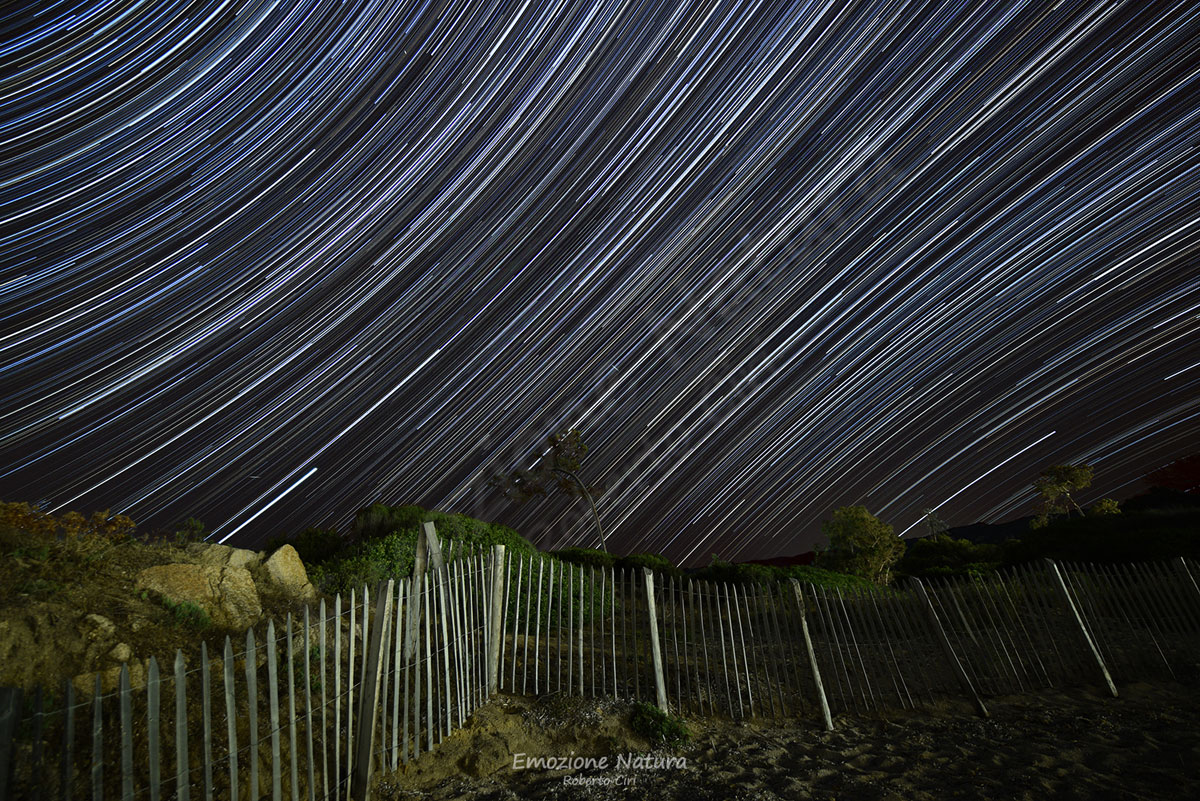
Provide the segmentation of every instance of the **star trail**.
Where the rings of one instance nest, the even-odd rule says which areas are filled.
[[[616,551],[656,551],[684,564],[808,551],[833,507],[861,503],[902,532],[915,530],[927,506],[953,525],[1003,519],[1033,511],[1032,477],[1051,463],[1090,462],[1097,469],[1091,499],[1136,493],[1144,474],[1200,446],[1200,3],[637,2],[116,1],[8,4],[0,26],[0,497],[45,502],[56,511],[112,508],[150,527],[200,517],[220,540],[250,547],[313,524],[342,526],[370,502],[413,503],[509,523],[544,548],[598,544],[586,503],[558,496],[516,507],[485,486],[492,473],[527,466],[547,433],[576,426],[590,446],[583,477],[606,487],[598,507]]]

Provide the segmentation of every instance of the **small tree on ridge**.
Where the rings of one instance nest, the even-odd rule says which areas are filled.
[[[496,475],[489,481],[489,485],[500,490],[508,497],[520,503],[524,502],[535,496],[545,496],[551,488],[556,488],[567,494],[587,498],[600,538],[601,550],[607,551],[605,534],[593,497],[600,493],[600,488],[587,486],[579,476],[582,459],[588,449],[579,430],[571,429],[552,434],[546,439],[548,450],[542,453],[532,469],[519,469]]]
[[[849,506],[835,509],[830,520],[823,522],[822,531],[829,540],[828,548],[818,553],[817,567],[860,576],[874,582],[886,584],[889,580],[891,568],[905,552],[905,542],[894,534],[893,527],[874,516],[863,506]]]

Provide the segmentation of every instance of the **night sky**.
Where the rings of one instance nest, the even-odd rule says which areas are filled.
[[[114,2],[6,4],[0,54],[0,497],[86,512],[110,507],[151,528],[197,516],[229,544],[251,546],[312,524],[344,526],[369,502],[412,503],[509,523],[544,548],[599,544],[585,502],[561,496],[516,507],[485,486],[492,473],[528,464],[549,432],[577,426],[590,446],[582,475],[607,489],[598,504],[614,551],[655,551],[689,564],[808,551],[833,507],[862,503],[901,532],[917,533],[926,506],[954,526],[1033,513],[1032,479],[1049,464],[1090,462],[1097,480],[1081,501],[1140,492],[1144,474],[1200,446],[1200,3],[676,3],[194,2]]]

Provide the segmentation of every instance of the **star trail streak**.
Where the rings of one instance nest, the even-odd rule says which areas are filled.
[[[930,506],[953,525],[1031,512],[1031,479],[1046,465],[1084,460],[1096,466],[1095,496],[1133,494],[1143,474],[1200,446],[1200,4],[1093,2],[639,2],[557,3],[111,0],[6,5],[0,27],[0,497],[47,501],[52,510],[113,508],[150,527],[201,517],[220,539],[249,546],[311,524],[342,525],[369,502],[413,503],[507,522],[545,547],[598,544],[584,504],[558,498],[515,508],[485,487],[490,475],[525,463],[548,432],[578,426],[591,446],[583,473],[607,488],[598,505],[618,551],[655,551],[689,564],[809,550],[833,507],[860,503],[906,532]]]

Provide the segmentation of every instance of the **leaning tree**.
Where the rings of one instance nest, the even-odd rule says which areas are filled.
[[[593,496],[600,494],[600,488],[586,484],[579,475],[582,465],[582,459],[588,450],[580,432],[576,428],[548,435],[546,442],[547,448],[540,453],[533,467],[529,469],[517,469],[493,476],[488,485],[499,489],[509,498],[522,503],[536,496],[545,496],[551,488],[573,496],[587,498],[600,538],[601,549],[607,551],[605,535]]]

